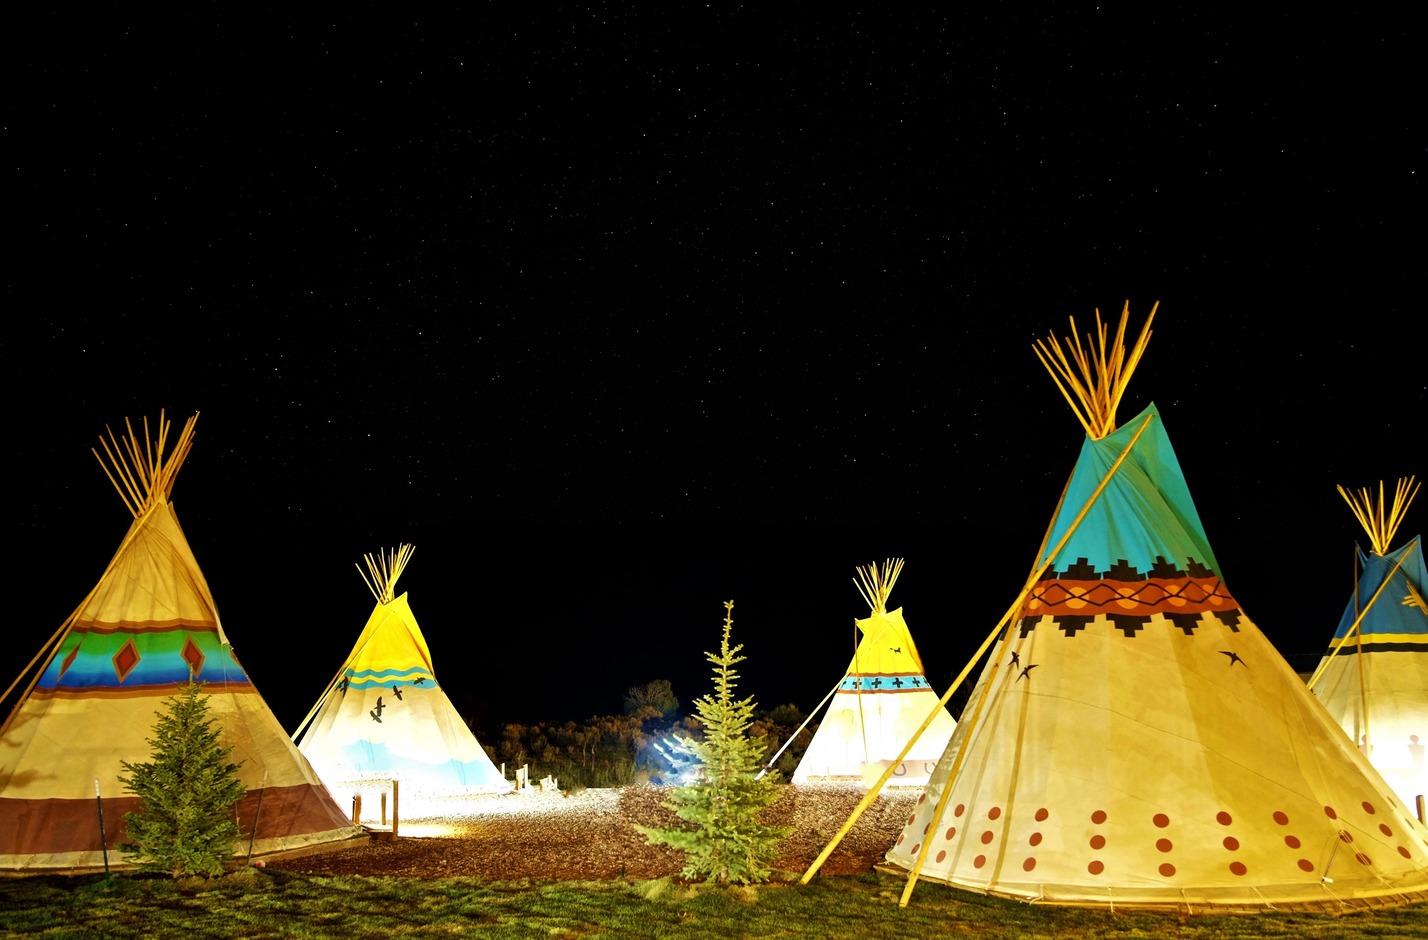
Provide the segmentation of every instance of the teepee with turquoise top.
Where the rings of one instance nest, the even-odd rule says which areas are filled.
[[[1159,410],[1152,404],[1121,427],[1114,420],[1124,385],[1147,346],[1150,320],[1133,346],[1126,347],[1127,308],[1113,337],[1101,322],[1087,341],[1041,342],[1037,350],[1088,433],[1025,586],[983,644],[985,663],[939,766],[886,858],[887,869],[907,875],[903,904],[921,877],[971,891],[1039,903],[1197,913],[1297,909],[1339,911],[1428,900],[1428,831],[1357,749],[1253,622],[1233,593],[1205,532]],[[1286,578],[1281,616],[1300,617],[1296,581]]]

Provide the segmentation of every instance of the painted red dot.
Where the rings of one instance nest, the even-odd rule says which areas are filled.
[[[993,832],[989,830],[982,832],[980,840],[983,844],[988,844],[993,840],[994,836]]]
[[[1042,833],[1038,832],[1033,832],[1029,838],[1029,844],[1034,847],[1039,845],[1043,839]]]
[[[1166,814],[1158,813],[1152,819],[1153,824],[1158,828],[1164,828],[1168,826],[1170,822],[1169,818]]]
[[[1103,872],[1104,868],[1104,864],[1101,861],[1097,860],[1089,863],[1088,868],[1088,872],[1093,875],[1097,875]]]
[[[1098,850],[1104,847],[1106,841],[1104,836],[1097,834],[1091,838],[1089,844],[1091,848]]]
[[[1337,819],[1337,813],[1332,806],[1324,806],[1324,812],[1327,817],[1331,819]]]
[[[910,814],[905,824],[909,826],[912,825],[915,819],[915,813],[911,815]]]
[[[927,794],[925,792],[920,795],[919,799],[917,800],[917,804],[920,805],[925,802],[927,798]]]
[[[1171,840],[1164,838],[1160,838],[1156,843],[1157,850],[1163,853],[1167,853],[1171,851],[1173,847]]]
[[[973,860],[974,869],[975,868],[979,869],[985,865],[986,857],[982,855],[978,855]]]
[[[1226,827],[1232,823],[1232,817],[1228,812],[1220,811],[1216,817],[1217,822]]]
[[[1310,861],[1302,858],[1298,860],[1298,865],[1304,872],[1312,872],[1314,869],[1314,864]]]
[[[1367,866],[1372,864],[1370,858],[1365,854],[1361,852],[1356,854],[1356,859],[1362,864]]]
[[[1228,866],[1231,873],[1238,876],[1242,876],[1246,874],[1247,868],[1243,862],[1235,861]]]
[[[958,804],[955,808],[954,813],[954,817],[960,817],[964,814],[965,810],[965,804]]]
[[[1353,837],[1351,833],[1346,830],[1340,830],[1339,835],[1342,842],[1349,843],[1353,843]]]
[[[1106,812],[1102,810],[1098,810],[1093,812],[1090,818],[1093,823],[1098,825],[1104,823],[1107,818]]]
[[[1288,818],[1286,814],[1279,811],[1273,812],[1273,820],[1279,825],[1283,826],[1288,824]]]
[[[955,835],[957,830],[955,826],[953,827],[949,827],[946,832],[944,837],[947,841],[953,839]]]
[[[1033,857],[1029,857],[1023,861],[1023,869],[1028,872],[1032,871],[1036,865],[1036,859]]]
[[[1049,811],[1044,807],[1037,810],[1034,817],[1037,822],[1045,821],[1049,816]]]
[[[995,821],[1001,814],[1001,808],[993,806],[988,812],[988,818]]]
[[[1369,801],[1364,801],[1361,805],[1366,813],[1372,815],[1376,813],[1375,807]]]
[[[1240,845],[1239,841],[1233,837],[1227,837],[1223,840],[1223,844],[1226,849],[1230,851],[1237,851]]]
[[[943,862],[946,857],[947,851],[943,850],[939,851],[935,859],[936,862],[939,863]]]
[[[900,834],[896,840],[895,845],[899,845],[902,843],[905,834]]]
[[[910,849],[910,854],[915,855],[919,853],[921,847],[921,843],[917,843]]]
[[[1392,831],[1390,827],[1386,824],[1379,824],[1379,829],[1383,835],[1388,836],[1392,836]]]
[[[924,826],[923,833],[925,836],[930,830],[931,821]]]
[[[1170,877],[1174,875],[1176,871],[1175,866],[1169,863],[1164,863],[1159,866],[1159,873],[1165,877]]]
[[[1398,853],[1405,858],[1411,858],[1411,854],[1408,849],[1402,846],[1398,846],[1397,849]]]
[[[1285,842],[1287,846],[1294,849],[1298,849],[1301,845],[1300,841],[1296,836],[1290,835],[1285,837]]]

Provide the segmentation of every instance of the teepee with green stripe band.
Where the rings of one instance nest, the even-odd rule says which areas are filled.
[[[109,430],[95,454],[133,518],[127,534],[93,589],[41,649],[4,694],[24,686],[18,705],[0,729],[0,870],[85,870],[104,866],[106,850],[122,838],[123,816],[139,802],[120,785],[121,761],[145,759],[156,716],[168,698],[191,681],[203,684],[212,718],[240,766],[239,779],[249,790],[235,812],[242,832],[241,851],[261,855],[333,844],[359,835],[329,795],[242,669],[219,619],[211,592],[169,500],[177,474],[192,446],[197,414],[188,419],[175,440],[162,413],[152,435],[146,419],[140,436],[127,420],[123,436]],[[102,843],[98,813],[103,806]]]

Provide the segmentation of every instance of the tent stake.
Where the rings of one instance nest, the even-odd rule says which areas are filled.
[[[107,850],[107,845],[99,780],[95,778],[94,783],[95,789],[101,847],[103,857],[106,879],[110,876],[109,860]],[[1421,811],[1421,796],[1420,798],[1420,813]]]
[[[261,807],[266,787],[266,782],[268,775],[266,768],[261,783],[253,823],[247,855],[247,864],[251,865],[252,858],[258,825],[261,812]]]

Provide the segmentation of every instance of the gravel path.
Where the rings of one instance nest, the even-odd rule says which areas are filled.
[[[592,789],[573,794],[537,793],[458,798],[424,803],[405,801],[396,839],[376,837],[357,846],[336,851],[268,861],[269,868],[311,873],[417,877],[467,876],[498,879],[593,880],[658,878],[680,873],[683,854],[669,848],[647,845],[634,825],[671,826],[678,821],[664,805],[670,791],[635,786],[617,789]],[[765,823],[794,827],[782,843],[776,869],[801,875],[850,816],[864,792],[856,786],[789,786],[764,817]],[[820,870],[827,875],[861,873],[872,869],[900,833],[921,791],[888,789],[869,807]]]

